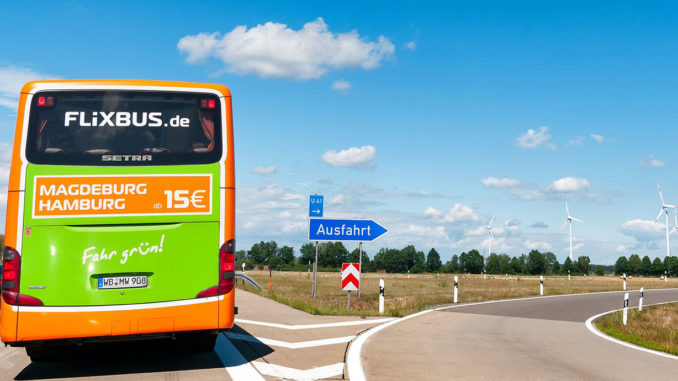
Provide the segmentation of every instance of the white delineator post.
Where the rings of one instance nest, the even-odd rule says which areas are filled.
[[[624,298],[623,317],[623,325],[627,325],[628,319],[628,306],[629,294],[627,293],[625,293]]]
[[[626,275],[624,272],[623,277],[623,290],[625,291],[627,290],[626,279]]]
[[[668,275],[667,271],[665,270],[664,278],[665,282],[666,283],[667,283]]]
[[[642,286],[640,289],[639,305],[639,309],[638,307],[639,312],[642,311],[643,305],[644,289]]]
[[[384,313],[384,281],[385,280],[381,279],[379,281],[380,286],[379,305],[379,313],[382,314]]]
[[[570,274],[570,270],[568,270],[568,281],[572,280],[571,279]]]
[[[457,304],[458,302],[458,276],[454,276],[454,303]]]
[[[362,242],[359,242],[359,272],[361,275],[362,271]],[[357,295],[359,298],[361,294],[360,291],[360,287],[357,291]]]
[[[540,295],[542,296],[544,295],[543,290],[543,275],[541,275],[540,278]]]

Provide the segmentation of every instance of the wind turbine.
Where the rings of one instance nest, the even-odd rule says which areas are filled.
[[[562,226],[561,231],[569,221],[569,238],[570,260],[573,261],[573,257],[572,236],[572,221],[583,222],[582,220],[576,218],[571,216],[569,210],[567,200],[566,203],[566,208],[567,216],[566,220]]]
[[[488,241],[488,259],[491,254],[491,242],[493,238],[492,227],[492,223],[494,219],[494,217],[493,215],[487,227],[484,228],[487,230],[488,230],[488,236],[489,234]]]
[[[663,197],[660,186],[658,182],[658,190],[662,205],[657,217],[654,222],[657,223],[659,218],[660,218],[662,213],[665,213],[666,229],[666,256],[669,257],[671,256],[670,252],[669,239],[669,221],[668,211],[671,207],[675,210],[677,207],[674,205],[666,204]]]
[[[670,235],[678,231],[678,209],[674,209],[674,217],[675,223],[674,227],[670,230]]]

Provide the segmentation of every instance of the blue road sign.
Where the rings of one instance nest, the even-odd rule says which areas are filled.
[[[389,231],[373,220],[367,220],[359,219],[349,220],[309,218],[309,240],[314,241],[358,241],[363,242],[372,241]]]
[[[321,195],[311,195],[309,201],[309,217],[323,217],[323,196]]]

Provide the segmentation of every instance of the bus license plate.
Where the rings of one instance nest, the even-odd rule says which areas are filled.
[[[145,287],[147,286],[147,276],[122,276],[120,277],[104,277],[98,279],[98,288],[102,289],[134,288]]]

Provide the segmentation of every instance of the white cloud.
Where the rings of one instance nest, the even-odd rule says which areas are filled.
[[[552,247],[549,243],[540,241],[532,241],[528,239],[524,241],[524,247],[528,250],[533,250],[533,249],[545,251],[551,251]]]
[[[504,226],[507,227],[519,226],[521,221],[515,218],[513,218],[505,221]]]
[[[590,138],[594,140],[598,143],[600,144],[604,142],[605,138],[601,135],[595,134],[590,134]]]
[[[585,191],[589,189],[591,185],[587,179],[581,178],[565,177],[552,182],[546,189],[547,192],[564,193],[568,193]]]
[[[431,226],[418,225],[410,224],[405,231],[407,234],[427,239],[428,240],[445,241],[449,241],[449,238],[446,233],[444,227],[440,226],[431,227]]]
[[[410,41],[405,44],[405,46],[406,48],[412,51],[415,51],[416,49],[416,42],[414,41]]]
[[[200,64],[213,57],[223,61],[227,71],[238,74],[253,74],[263,77],[270,77],[305,80],[321,77],[332,69],[352,68],[373,69],[379,67],[381,61],[393,57],[395,48],[388,38],[379,35],[376,42],[371,42],[354,31],[338,34],[332,33],[321,17],[305,24],[300,30],[294,30],[281,23],[269,22],[248,29],[245,25],[238,26],[222,37],[219,33],[190,35],[181,38],[177,45],[180,52],[187,54],[186,62],[193,64]]]
[[[428,217],[439,218],[440,218],[443,216],[443,212],[432,207],[428,207],[424,212],[424,215]]]
[[[321,160],[330,165],[337,167],[367,167],[376,159],[376,150],[374,146],[368,145],[359,148],[357,147],[352,147],[338,152],[334,150],[329,150],[321,156]]]
[[[515,141],[518,146],[522,148],[536,148],[541,146],[545,146],[553,150],[557,149],[554,144],[550,143],[551,136],[548,132],[549,127],[541,126],[538,132],[533,129],[528,129],[527,133],[520,136]]]
[[[274,174],[278,171],[276,166],[272,166],[266,167],[259,166],[252,169],[252,173],[257,174],[264,176]]]
[[[302,207],[301,201],[305,199],[302,195],[293,192],[279,185],[272,184],[264,186],[250,186],[238,187],[239,192],[238,197],[238,202],[247,205],[248,210],[259,209],[293,209]]]
[[[629,249],[630,248],[624,245],[620,245],[616,247],[616,252],[620,253],[624,253],[628,251]]]
[[[4,216],[6,213],[8,189],[9,174],[12,152],[12,145],[8,142],[0,142],[0,215]],[[4,229],[5,222],[3,218],[0,224],[0,228]]]
[[[661,223],[656,223],[651,220],[645,220],[636,219],[625,222],[621,225],[620,229],[623,234],[633,237],[640,243],[645,244],[663,238],[665,235],[665,225]]]
[[[18,100],[21,88],[26,83],[30,81],[49,79],[56,78],[52,76],[36,72],[28,68],[12,66],[6,66],[4,67],[0,67],[0,106],[16,109],[18,106]]]
[[[307,198],[280,185],[272,184],[266,186],[244,185],[237,187],[236,202],[237,223],[239,231],[244,231],[245,235],[255,234],[256,238],[252,241],[258,241],[266,237],[280,237],[286,235],[303,235],[307,228],[307,211],[305,202]]]
[[[601,194],[594,193],[589,191],[591,185],[590,181],[584,178],[568,177],[563,177],[552,182],[547,186],[542,188],[536,187],[528,183],[522,182],[517,186],[508,188],[508,193],[513,196],[523,200],[545,200],[554,199],[583,198],[592,199],[601,202],[607,202]],[[498,185],[494,188],[501,188]]]
[[[521,180],[505,177],[501,178],[491,177],[486,178],[482,179],[482,183],[485,187],[492,188],[497,188],[501,189],[515,187],[521,185]]]
[[[424,213],[424,216],[432,218],[435,222],[452,224],[461,223],[479,222],[483,220],[475,211],[472,207],[457,203],[446,213],[438,210],[432,207],[427,208]]]
[[[413,199],[436,198],[449,198],[449,196],[438,193],[414,192],[405,192],[380,189],[369,185],[357,182],[352,182],[345,187],[345,191],[351,194],[362,197],[384,199]]]
[[[545,229],[549,227],[548,225],[543,222],[536,222],[529,226],[532,228],[536,228]]]
[[[566,146],[578,146],[578,147],[582,145],[585,138],[580,136],[574,139],[570,140],[566,143]]]
[[[331,88],[331,89],[345,94],[349,92],[352,87],[351,83],[342,79],[332,83]]]
[[[660,161],[656,159],[655,159],[653,154],[650,154],[650,155],[642,160],[639,165],[642,167],[662,167],[666,165],[666,162]]]
[[[343,194],[337,194],[329,199],[329,204],[334,205],[341,205],[347,202],[347,196]]]

